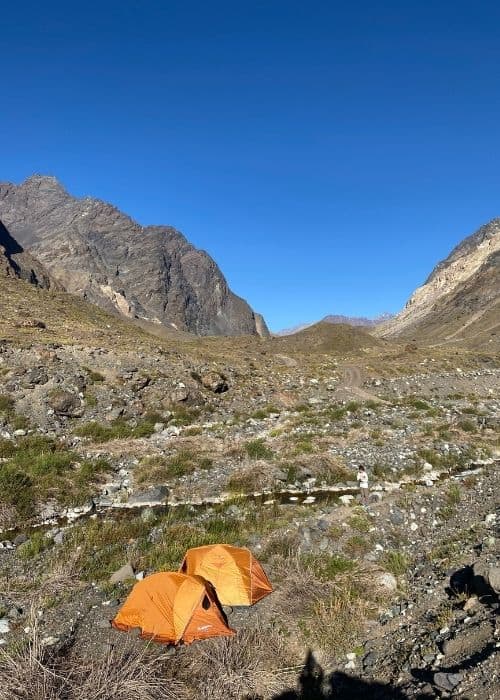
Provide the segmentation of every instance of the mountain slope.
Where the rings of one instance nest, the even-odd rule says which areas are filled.
[[[487,343],[497,345],[500,341],[496,331],[500,331],[500,219],[494,219],[459,244],[446,259],[437,265],[424,284],[413,293],[402,312],[378,328],[377,333],[383,337],[416,337],[428,342],[442,343],[459,342],[472,347],[478,347]]]
[[[205,252],[195,249],[175,228],[162,226],[143,227],[111,205],[92,198],[77,199],[68,194],[55,178],[36,175],[17,186],[10,183],[0,183],[0,217],[16,240],[43,264],[54,278],[69,292],[77,294],[107,310],[203,335],[231,335],[267,333],[265,322],[245,301],[232,293],[216,263]]]

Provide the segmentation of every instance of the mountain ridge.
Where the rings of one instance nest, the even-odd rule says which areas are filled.
[[[252,310],[246,302],[231,291],[219,267],[206,252],[194,248],[182,233],[170,226],[143,226],[111,204],[91,197],[76,198],[71,196],[54,176],[34,175],[19,184],[0,182],[0,218],[16,240],[47,269],[51,276],[64,288],[110,311],[202,335],[264,335],[268,333],[264,319]]]
[[[392,338],[417,336],[422,340],[442,343],[463,341],[474,346],[498,342],[497,334],[500,324],[500,218],[495,218],[461,241],[446,258],[438,263],[422,285],[413,292],[402,311],[392,319],[378,327],[375,332],[382,337]]]

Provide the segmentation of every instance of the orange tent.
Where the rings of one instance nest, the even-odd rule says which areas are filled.
[[[197,576],[191,576],[174,572],[161,572],[149,576],[135,585],[121,609],[112,622],[113,627],[119,630],[126,631],[136,628],[141,628],[141,638],[169,644],[177,644],[181,641],[188,644],[198,639],[220,636],[232,636],[236,633],[227,625],[227,621],[210,583]]]
[[[209,581],[214,587],[221,604],[231,606],[243,606],[252,605],[273,591],[273,588],[261,566],[248,549],[236,547],[225,544],[217,544],[188,549],[180,569],[183,573],[200,576]]]

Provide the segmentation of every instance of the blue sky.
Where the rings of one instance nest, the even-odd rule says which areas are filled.
[[[79,0],[26,1],[2,5],[1,156],[0,179],[18,182],[34,172],[56,175],[74,195],[92,195],[112,202],[144,224],[172,224],[216,259],[233,289],[264,314],[273,330],[334,313],[371,316],[400,309],[411,292],[458,241],[500,213],[498,153],[500,145],[500,5],[495,2],[355,2],[276,0],[259,1]]]

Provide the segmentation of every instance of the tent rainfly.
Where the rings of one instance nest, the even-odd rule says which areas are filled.
[[[217,544],[188,549],[179,571],[187,574],[201,576],[212,584],[222,605],[233,606],[245,606],[252,605],[273,591],[272,586],[264,571],[259,563],[247,548],[240,548],[225,544]]]
[[[112,622],[113,627],[122,631],[129,631],[138,627],[141,631],[141,638],[174,645],[181,643],[189,644],[196,640],[220,636],[232,636],[236,633],[228,626],[226,618],[211,584],[199,577],[175,572],[160,572],[147,577],[135,585],[122,607]]]

